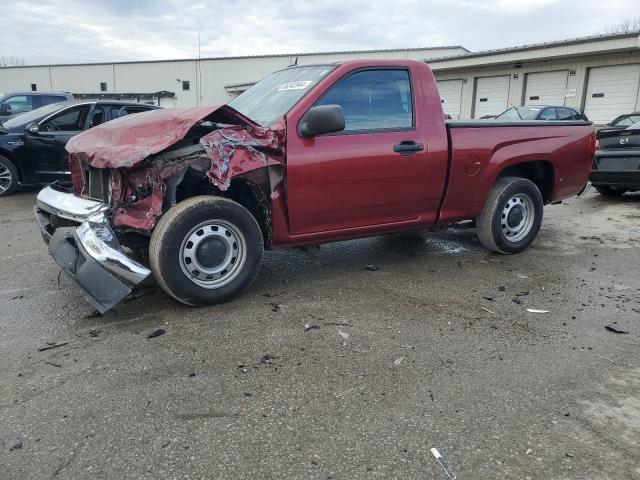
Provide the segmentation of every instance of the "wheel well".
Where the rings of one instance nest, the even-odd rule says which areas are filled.
[[[251,179],[243,177],[234,178],[226,191],[221,191],[211,184],[208,179],[198,172],[189,169],[182,182],[176,186],[176,201],[178,202],[197,195],[215,195],[231,199],[246,208],[256,220],[262,232],[265,247],[270,246],[272,234],[271,221],[271,205],[268,193],[261,185],[268,185],[268,177],[263,177],[258,174],[254,175]]]
[[[547,161],[529,161],[512,165],[504,169],[500,174],[498,178],[510,176],[526,178],[536,184],[542,195],[544,203],[548,203],[552,196],[554,185],[554,170],[552,164]]]
[[[269,198],[261,187],[251,181],[240,178],[231,182],[229,189],[221,195],[230,199],[238,203],[247,209],[256,220],[262,232],[265,248],[271,245],[272,230],[271,223],[271,210]]]

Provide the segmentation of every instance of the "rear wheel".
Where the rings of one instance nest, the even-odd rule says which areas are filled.
[[[627,190],[623,188],[618,188],[605,185],[594,185],[595,190],[600,194],[606,196],[615,197],[623,195]]]
[[[11,195],[15,190],[18,184],[18,173],[16,167],[10,160],[3,156],[0,156],[0,197]]]
[[[477,230],[479,239],[488,250],[504,254],[517,253],[527,248],[536,236],[539,230],[543,215],[543,199],[538,187],[528,179],[516,177],[505,177],[499,179],[494,186],[480,215],[477,219]]]
[[[153,233],[149,248],[149,260],[157,282],[169,294],[179,301],[188,305],[199,306],[222,302],[236,296],[253,282],[260,268],[263,252],[263,238],[259,225],[249,211],[237,203],[222,197],[200,196],[185,200],[169,210],[160,220]]]

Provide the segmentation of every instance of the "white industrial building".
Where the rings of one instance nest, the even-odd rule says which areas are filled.
[[[362,58],[388,59],[401,58],[423,59],[429,63],[436,76],[445,111],[455,118],[477,118],[500,113],[511,105],[566,105],[584,109],[588,117],[598,124],[607,123],[618,115],[640,110],[640,32],[604,35],[474,53],[460,46],[424,48],[213,58],[176,60],[12,67],[0,68],[0,91],[47,90],[64,91],[87,95],[144,95],[165,107],[175,107],[225,103],[271,72],[288,66]]]

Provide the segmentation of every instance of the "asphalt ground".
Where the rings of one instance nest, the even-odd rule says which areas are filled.
[[[206,308],[190,308],[176,303],[154,285],[140,290],[127,302],[101,318],[70,286],[48,254],[32,215],[35,191],[0,199],[0,479],[98,478],[343,479],[447,479],[430,450],[437,447],[458,478],[615,479],[640,478],[640,193],[609,200],[590,190],[583,197],[546,208],[542,229],[535,243],[523,254],[508,256],[489,254],[480,244],[473,230],[402,234],[323,245],[320,249],[268,251],[258,280],[248,292],[230,303]],[[148,339],[159,328],[166,333]],[[614,333],[606,325],[629,333]]]

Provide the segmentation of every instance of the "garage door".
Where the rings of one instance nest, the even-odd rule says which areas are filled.
[[[501,113],[507,109],[509,88],[510,76],[496,76],[494,77],[484,77],[476,79],[476,91],[474,107],[474,118],[480,118],[486,115],[496,115]]]
[[[170,109],[175,108],[175,98],[171,97],[161,97],[159,100],[159,106],[163,108],[167,108]]]
[[[462,93],[462,80],[445,80],[443,81],[438,81],[437,84],[444,112],[452,117],[456,119],[460,118]]]
[[[534,73],[527,74],[526,79],[525,100],[524,105],[564,105],[568,75],[568,70],[561,71]]]
[[[585,112],[588,118],[597,124],[606,124],[620,114],[631,113],[637,109],[638,93],[640,86],[640,64],[591,68],[589,72],[585,106]]]

